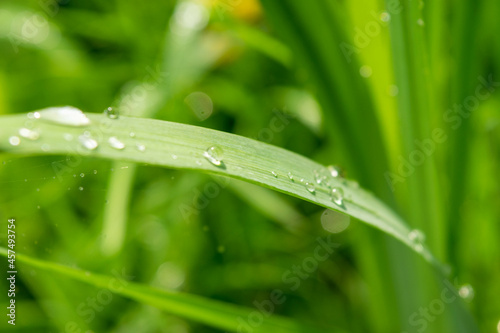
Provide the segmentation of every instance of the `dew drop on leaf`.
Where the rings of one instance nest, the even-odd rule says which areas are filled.
[[[331,165],[327,167],[328,171],[329,171],[331,176],[335,178],[339,177],[343,177],[343,170],[338,166]]]
[[[17,136],[11,136],[9,139],[9,143],[13,146],[18,146],[20,143],[20,138]]]
[[[84,134],[79,136],[79,140],[83,147],[89,150],[95,150],[98,146],[98,142],[87,134]]]
[[[340,206],[343,205],[343,201],[344,195],[343,189],[339,187],[334,187],[331,191],[331,195],[332,201],[336,204]]]
[[[104,112],[107,117],[111,119],[118,119],[119,117],[119,113],[116,109],[112,107],[108,107]]]
[[[113,136],[108,139],[108,142],[112,148],[119,150],[121,150],[125,148],[125,144],[116,137],[114,136]]]
[[[44,120],[51,122],[62,125],[76,126],[85,126],[91,123],[85,114],[80,110],[76,108],[69,106],[63,107],[54,107],[45,109],[39,112],[39,119]]]
[[[315,193],[316,190],[314,184],[307,182],[305,184],[306,189],[311,193]]]
[[[141,152],[144,152],[146,150],[146,146],[142,144],[139,144],[139,142],[136,146],[137,150]]]
[[[203,155],[208,161],[214,165],[219,166],[222,164],[223,152],[221,148],[216,146],[212,146],[207,149],[203,154]]]
[[[39,131],[37,130],[33,130],[26,128],[20,128],[19,131],[19,135],[30,140],[38,140],[40,135]]]

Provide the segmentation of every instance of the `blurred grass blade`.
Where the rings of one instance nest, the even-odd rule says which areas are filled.
[[[132,299],[141,303],[153,306],[178,316],[219,328],[234,331],[241,330],[240,326],[255,309],[241,307],[184,293],[162,290],[124,280],[120,281],[115,278],[97,274],[90,274],[81,270],[54,263],[43,261],[20,254],[16,254],[16,259],[22,263],[40,269],[49,273],[57,273],[94,286],[100,288],[105,288],[116,294]],[[253,327],[255,332],[321,332],[316,328],[300,324],[292,320],[277,316],[264,316],[261,324]],[[0,255],[7,256],[7,249],[0,246]]]
[[[26,115],[4,116],[0,118],[0,150],[26,154],[76,154],[157,165],[182,169],[190,169],[208,172],[240,179],[285,193],[319,205],[353,216],[395,237],[423,256],[427,261],[439,265],[426,247],[416,243],[410,236],[410,229],[396,214],[371,194],[359,188],[357,183],[329,175],[329,171],[323,166],[302,156],[278,147],[228,133],[182,124],[150,119],[123,117],[113,119],[97,114],[86,114],[92,122],[84,128],[43,121],[43,110],[41,119],[35,120],[35,125],[40,135],[33,140],[18,137],[19,131],[27,120]],[[203,157],[209,147],[216,147],[223,152],[217,159]],[[340,204],[334,202],[332,188],[343,193]],[[124,146],[118,147],[108,141],[112,137],[121,142]],[[86,148],[81,139],[88,143],[89,139],[94,140],[91,146]],[[315,183],[319,174],[325,177],[320,184]]]

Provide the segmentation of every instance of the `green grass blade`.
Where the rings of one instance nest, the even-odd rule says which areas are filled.
[[[276,190],[331,209],[353,216],[395,237],[419,253],[429,262],[439,265],[425,246],[416,246],[409,236],[410,229],[395,213],[370,193],[359,188],[355,182],[329,176],[319,185],[315,183],[315,172],[329,172],[325,167],[298,154],[267,144],[232,134],[194,126],[151,119],[134,118],[122,116],[118,119],[111,119],[101,114],[86,114],[91,123],[82,128],[43,120],[45,114],[41,111],[43,119],[35,120],[35,126],[41,134],[36,140],[22,139],[19,145],[13,145],[9,142],[10,138],[17,135],[27,120],[26,115],[2,116],[0,126],[0,150],[24,154],[75,154],[156,165],[174,168],[197,170],[235,178]],[[204,156],[205,151],[213,145],[223,150],[222,163],[218,166],[209,162]],[[93,136],[100,145],[94,150],[86,150],[79,141],[84,132]],[[340,188],[344,193],[343,203],[339,205],[332,200],[332,188]],[[117,149],[108,144],[108,139],[113,136],[119,138],[125,145],[125,149]],[[315,185],[314,190],[308,189],[307,183]],[[143,145],[144,149],[139,150],[137,145]],[[75,139],[64,140],[70,136]],[[293,181],[289,177],[289,173],[293,176]]]
[[[125,280],[121,281],[113,277],[97,274],[93,274],[74,268],[29,257],[18,253],[16,257],[16,261],[47,272],[60,274],[99,288],[105,288],[114,293],[158,308],[179,316],[222,329],[237,331],[242,324],[238,319],[245,321],[250,313],[257,310],[237,306],[188,294],[158,289]],[[292,320],[277,316],[264,316],[261,324],[254,327],[254,332],[322,332],[322,330],[300,324]],[[0,255],[7,256],[8,249],[0,247]]]

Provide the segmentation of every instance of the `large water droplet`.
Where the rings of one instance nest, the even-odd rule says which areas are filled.
[[[314,184],[307,182],[305,184],[306,189],[311,193],[315,193],[316,189],[314,185]]]
[[[119,117],[119,113],[116,109],[112,107],[108,107],[104,112],[107,117],[111,119],[118,119]]]
[[[343,204],[343,201],[344,193],[343,189],[339,187],[334,187],[331,191],[331,197],[333,202],[340,206],[344,205]]]
[[[85,114],[80,110],[76,108],[69,106],[63,107],[56,107],[44,109],[39,112],[40,119],[62,125],[77,126],[86,126],[91,123]]]
[[[205,151],[203,155],[209,162],[217,166],[219,166],[222,164],[223,152],[221,148],[216,146],[212,146]]]
[[[11,136],[9,139],[9,143],[13,146],[18,146],[20,143],[20,138],[17,136]]]
[[[323,213],[321,217],[321,223],[323,228],[327,231],[334,233],[339,233],[345,230],[349,226],[350,222],[350,216],[345,214],[340,213],[332,210],[327,209]]]
[[[116,137],[114,136],[113,136],[108,139],[108,143],[109,143],[111,147],[116,149],[121,150],[125,148],[125,144]]]
[[[39,139],[40,134],[38,130],[33,130],[26,128],[20,128],[19,131],[19,135],[30,140],[35,140]]]
[[[469,284],[464,284],[466,285],[462,285],[459,289],[458,292],[461,298],[468,302],[472,301],[472,300],[474,297],[475,293],[473,287]]]
[[[83,146],[84,147],[89,150],[95,150],[98,146],[98,142],[94,139],[93,139],[87,132],[82,135],[79,136],[79,140],[80,142]]]

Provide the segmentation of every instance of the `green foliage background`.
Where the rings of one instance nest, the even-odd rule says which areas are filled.
[[[322,207],[245,183],[186,170],[176,170],[94,158],[73,159],[71,170],[58,177],[53,163],[66,163],[66,156],[30,156],[1,153],[0,176],[1,245],[6,244],[7,218],[17,219],[17,251],[27,256],[111,277],[117,274],[140,285],[179,291],[227,303],[236,322],[238,305],[257,312],[254,302],[269,300],[272,290],[284,290],[287,301],[274,307],[273,313],[290,319],[292,323],[314,324],[326,332],[493,332],[499,324],[500,194],[498,185],[500,100],[498,92],[500,49],[498,40],[500,5],[497,1],[365,1],[223,0],[195,2],[69,1],[3,1],[0,5],[0,115],[23,113],[51,106],[70,105],[97,114],[111,105],[127,116],[155,118],[210,128],[260,140],[298,153],[321,163],[343,165],[347,176],[372,192],[415,228],[425,232],[428,246],[440,262],[449,265],[450,273],[446,280],[432,266],[396,240],[353,219],[347,231],[330,236],[321,226]],[[0,331],[41,332],[114,332],[219,332],[224,310],[201,302],[205,309],[190,315],[176,304],[173,311],[154,301],[114,293],[109,304],[89,312],[88,298],[99,295],[102,285],[56,273],[18,262],[17,326],[13,328],[2,319]],[[314,253],[318,237],[332,239],[341,246],[293,291],[282,276]],[[431,310],[429,318],[420,311],[438,303],[449,284],[472,285],[474,296],[444,304],[444,313]],[[419,143],[432,141],[437,128],[443,133],[422,163],[409,165],[423,149]],[[214,325],[201,324],[205,315],[213,318]],[[8,288],[4,278],[0,284],[2,296]],[[269,332],[267,327],[256,325],[255,332]],[[4,310],[8,301],[3,295],[0,301]]]

